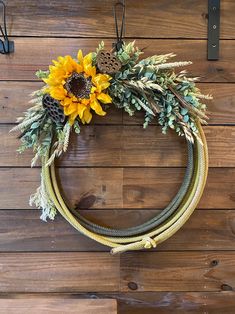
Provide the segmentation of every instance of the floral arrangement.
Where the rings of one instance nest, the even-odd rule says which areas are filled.
[[[96,50],[84,56],[80,49],[75,59],[70,56],[60,57],[50,65],[48,71],[38,71],[35,75],[45,83],[41,89],[33,93],[33,107],[29,108],[23,117],[17,119],[18,125],[12,130],[21,131],[19,153],[28,148],[32,148],[36,154],[32,161],[32,167],[39,158],[43,158],[50,152],[50,157],[46,165],[51,166],[55,159],[67,150],[72,129],[79,135],[81,125],[90,123],[94,114],[104,116],[108,105],[123,109],[131,116],[140,111],[144,111],[144,118],[143,125],[145,129],[155,118],[161,126],[164,134],[169,129],[173,130],[180,136],[185,136],[188,141],[193,142],[195,138],[199,139],[196,122],[206,123],[207,117],[205,113],[206,106],[203,102],[204,99],[210,99],[210,95],[203,95],[195,85],[196,78],[188,78],[185,71],[175,72],[175,68],[190,65],[192,62],[169,62],[175,55],[171,53],[163,55],[156,55],[143,59],[139,59],[143,52],[135,46],[135,42],[124,43],[118,51],[106,51],[102,41]],[[43,210],[41,219],[54,218],[56,211],[47,194],[45,183],[42,178],[41,186],[31,198],[30,203],[34,203]]]

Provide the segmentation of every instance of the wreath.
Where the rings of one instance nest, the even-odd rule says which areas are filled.
[[[83,234],[99,242],[112,248],[111,253],[155,247],[175,233],[188,219],[198,204],[204,188],[207,175],[208,161],[206,140],[201,125],[206,123],[207,117],[205,111],[207,106],[203,103],[203,99],[209,99],[210,95],[203,95],[195,85],[196,78],[187,77],[186,71],[175,72],[175,68],[191,64],[191,62],[169,62],[175,55],[171,53],[163,55],[156,55],[140,60],[143,51],[136,47],[135,42],[123,43],[110,50],[106,50],[102,41],[94,52],[85,55],[79,50],[76,59],[69,55],[53,60],[48,71],[39,71],[35,74],[46,84],[40,89],[34,92],[32,102],[33,106],[27,110],[24,117],[18,118],[18,125],[12,130],[21,132],[20,136],[21,144],[18,150],[21,153],[31,147],[36,154],[32,160],[32,167],[39,158],[42,164],[41,177],[41,184],[34,195],[30,196],[30,204],[42,209],[41,219],[45,221],[49,218],[53,220],[57,211],[75,228]],[[162,132],[166,133],[169,129],[174,130],[177,135],[185,137],[188,153],[187,166],[182,184],[178,192],[165,209],[149,221],[134,227],[119,230],[101,226],[86,219],[75,208],[68,208],[59,190],[55,170],[55,160],[67,151],[72,130],[79,135],[82,130],[82,125],[89,124],[95,114],[104,116],[109,106],[114,106],[125,111],[131,116],[140,111],[144,112],[144,118],[143,127],[145,128],[155,119],[162,128]]]

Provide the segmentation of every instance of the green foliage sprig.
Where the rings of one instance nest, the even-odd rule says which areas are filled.
[[[116,54],[123,65],[120,71],[114,75],[109,91],[114,103],[118,108],[123,108],[130,116],[134,115],[136,111],[144,111],[145,115],[144,124],[145,129],[155,118],[162,127],[162,132],[166,133],[168,129],[174,129],[178,135],[187,137],[187,139],[193,142],[193,135],[197,136],[197,130],[195,122],[198,119],[201,123],[206,124],[207,117],[205,113],[206,105],[200,101],[203,99],[210,99],[211,95],[203,95],[195,85],[196,78],[187,78],[185,70],[176,74],[174,68],[190,65],[191,61],[181,62],[166,62],[176,56],[172,53],[164,55],[155,55],[138,61],[142,52],[136,47],[134,42],[122,45],[124,46]]]

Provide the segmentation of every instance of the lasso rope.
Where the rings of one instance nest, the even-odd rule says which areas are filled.
[[[188,146],[188,157],[187,170],[186,170],[183,182],[178,192],[171,202],[170,202],[166,208],[153,218],[146,222],[138,226],[133,227],[122,230],[107,228],[100,226],[89,221],[82,216],[75,210],[71,208],[71,211],[79,220],[83,226],[89,230],[102,235],[113,236],[117,236],[122,237],[141,234],[148,231],[153,229],[159,225],[172,215],[172,213],[176,210],[186,194],[192,178],[194,169],[193,166],[194,161],[193,150],[193,146],[191,142],[187,142]]]
[[[137,250],[145,248],[151,248],[164,241],[174,234],[187,220],[193,212],[199,201],[203,192],[207,176],[208,164],[207,143],[203,131],[198,121],[197,126],[199,133],[199,137],[195,139],[194,149],[188,142],[188,164],[183,183],[178,193],[168,206],[158,215],[144,224],[135,227],[119,230],[103,227],[93,223],[84,218],[74,210],[69,210],[60,193],[56,179],[54,162],[49,166],[46,165],[49,158],[49,155],[43,160],[42,171],[43,179],[46,185],[49,196],[56,208],[67,221],[76,229],[83,234],[100,243],[112,248],[111,254],[120,253],[129,250]]]

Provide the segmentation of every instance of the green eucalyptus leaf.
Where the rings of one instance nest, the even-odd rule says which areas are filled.
[[[39,121],[37,121],[33,123],[32,122],[31,129],[36,129],[40,126],[40,122]]]
[[[188,109],[186,108],[181,108],[180,112],[182,116],[183,115],[186,115],[188,113]]]
[[[167,113],[170,113],[172,111],[172,107],[173,106],[169,105],[167,107]]]
[[[186,96],[184,97],[185,101],[190,102],[192,102],[193,101],[192,96]]]

